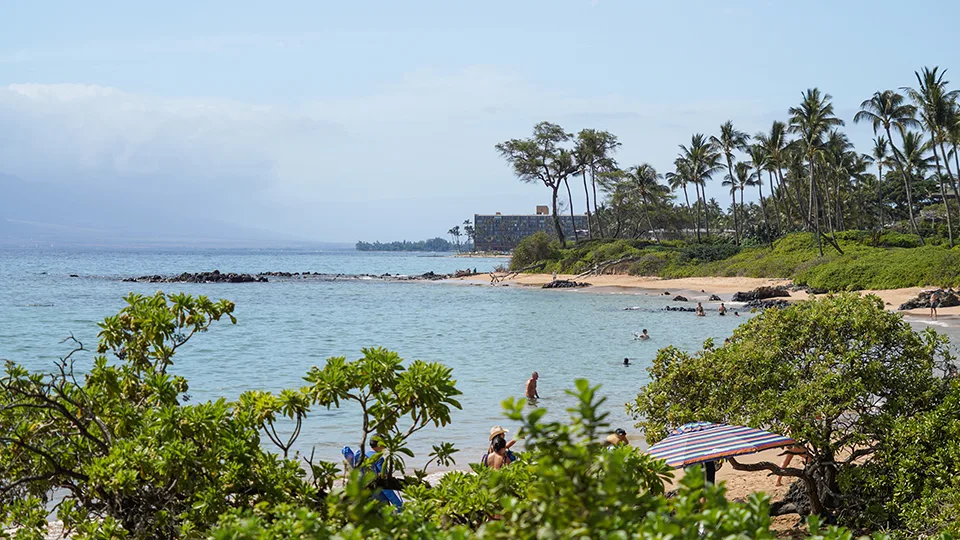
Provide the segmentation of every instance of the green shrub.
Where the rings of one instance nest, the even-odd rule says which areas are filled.
[[[546,232],[538,231],[532,235],[523,238],[515,249],[511,258],[510,267],[511,270],[518,270],[526,267],[538,262],[557,259],[559,254],[559,244],[554,241]]]

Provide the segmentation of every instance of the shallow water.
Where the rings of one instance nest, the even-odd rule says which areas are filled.
[[[275,390],[303,385],[306,370],[332,356],[360,357],[362,347],[382,346],[398,351],[403,358],[443,362],[453,368],[464,410],[455,412],[452,425],[438,433],[430,429],[417,435],[412,445],[419,457],[410,464],[424,463],[430,445],[441,440],[454,441],[463,451],[457,464],[476,460],[485,445],[490,427],[500,423],[515,433],[515,427],[502,417],[501,400],[520,395],[532,370],[540,372],[540,405],[560,416],[573,402],[564,392],[579,377],[601,385],[611,423],[634,431],[622,404],[633,399],[647,379],[647,369],[659,348],[671,345],[690,350],[699,348],[708,336],[721,341],[749,316],[695,318],[692,313],[665,312],[666,297],[642,292],[591,292],[490,286],[465,282],[297,281],[238,284],[149,284],[121,282],[121,277],[213,270],[228,272],[287,271],[360,274],[418,274],[430,271],[445,273],[470,266],[487,272],[504,259],[469,259],[408,254],[277,250],[96,250],[0,249],[0,358],[10,358],[34,370],[49,369],[56,358],[70,351],[60,340],[71,333],[91,348],[96,342],[97,322],[121,309],[123,296],[131,291],[148,294],[160,289],[234,300],[238,325],[216,324],[210,332],[196,337],[177,354],[174,370],[188,378],[193,402],[224,396],[231,400],[247,389]],[[314,410],[304,427],[297,449],[315,447],[319,458],[339,461],[339,450],[344,444],[356,445],[359,437],[357,410]],[[653,338],[637,342],[632,334],[646,327]],[[78,368],[88,367],[92,353],[78,360]],[[624,356],[633,359],[630,367],[622,366]]]

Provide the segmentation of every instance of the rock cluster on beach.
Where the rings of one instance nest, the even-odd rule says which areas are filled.
[[[789,302],[781,299],[770,299],[766,300],[753,300],[748,302],[743,306],[747,309],[754,309],[763,310],[773,308],[784,308],[789,306]]]
[[[733,295],[731,301],[736,302],[747,302],[779,297],[791,297],[790,292],[786,286],[763,286],[747,292],[738,292]]]
[[[939,307],[951,307],[960,305],[960,294],[951,288],[946,290],[940,289],[933,291],[923,291],[919,293],[917,297],[909,300],[899,306],[898,310],[906,310],[930,307],[930,295],[935,292],[939,303]]]
[[[586,287],[590,286],[590,283],[584,282],[578,282],[570,280],[554,280],[545,284],[541,287],[545,289],[562,288],[579,288]]]

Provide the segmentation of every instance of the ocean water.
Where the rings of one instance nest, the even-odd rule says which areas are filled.
[[[521,395],[532,370],[540,372],[540,406],[548,408],[550,417],[560,418],[574,401],[564,393],[578,377],[601,385],[612,425],[635,432],[623,405],[634,398],[648,379],[647,370],[658,349],[670,345],[695,351],[708,336],[721,341],[750,316],[695,318],[692,313],[663,312],[668,296],[634,291],[547,290],[467,282],[297,281],[237,284],[150,284],[121,282],[122,277],[204,271],[241,272],[279,271],[360,274],[419,274],[429,271],[445,274],[466,266],[487,272],[504,259],[471,259],[417,254],[264,250],[210,250],[22,249],[0,248],[0,359],[11,359],[34,370],[47,370],[71,348],[60,340],[71,333],[92,350],[96,342],[97,322],[119,310],[127,293],[184,292],[234,300],[238,324],[216,323],[209,333],[195,336],[177,355],[173,371],[188,378],[193,403],[223,396],[231,400],[247,389],[275,390],[301,386],[306,370],[332,356],[360,357],[362,347],[383,346],[396,351],[404,358],[443,362],[453,368],[463,409],[454,413],[452,425],[440,430],[429,429],[416,435],[412,447],[419,455],[408,464],[421,466],[432,443],[452,440],[461,450],[456,463],[476,461],[486,444],[490,426],[501,423],[512,432],[517,428],[502,416],[501,400]],[[315,409],[306,422],[296,448],[304,452],[315,446],[318,457],[339,462],[339,449],[346,444],[356,446],[359,438],[359,411],[347,408],[340,410]],[[635,341],[633,333],[647,327],[651,340]],[[93,352],[79,358],[77,368],[89,368]],[[629,368],[621,365],[624,357],[633,359]],[[707,296],[695,292],[691,301]]]

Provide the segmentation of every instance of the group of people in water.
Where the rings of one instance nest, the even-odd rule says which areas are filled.
[[[696,315],[702,317],[706,316],[705,310],[701,302],[697,302]],[[728,310],[722,301],[717,311],[720,316],[724,316],[727,314]],[[734,316],[738,317],[740,316],[738,311],[734,311]]]

